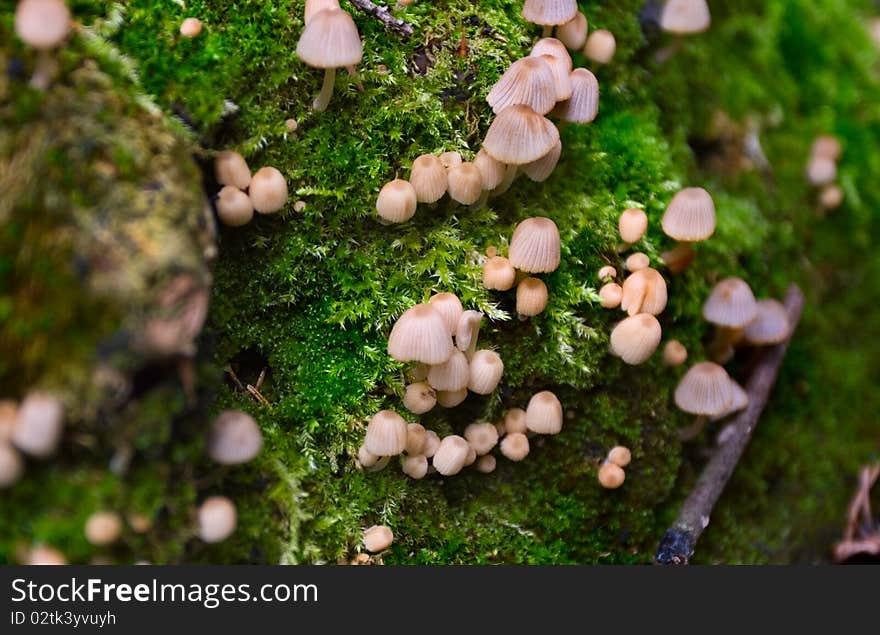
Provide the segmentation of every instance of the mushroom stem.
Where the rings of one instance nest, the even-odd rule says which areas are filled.
[[[695,257],[695,253],[690,243],[684,242],[678,242],[674,248],[662,254],[662,260],[672,275],[677,275],[683,272],[691,263]]]
[[[313,102],[313,110],[320,112],[326,110],[333,92],[335,81],[336,71],[335,67],[326,69],[322,88],[320,92]]]
[[[346,65],[346,70],[350,77],[355,78],[357,77],[357,74],[354,65]],[[356,87],[359,92],[364,92],[364,87],[362,82],[358,79],[355,84]]]
[[[742,339],[744,331],[740,329],[725,327],[718,327],[709,348],[710,355],[714,361],[720,364],[726,364],[733,356],[734,352],[734,346]]]
[[[543,28],[543,32],[542,37],[545,38],[549,37],[553,34],[552,33],[554,26],[552,25],[544,25]]]
[[[491,191],[493,196],[498,196],[506,192],[510,187],[517,176],[518,166],[510,164],[506,166],[505,176],[502,181],[495,190]]]
[[[684,38],[678,36],[667,46],[658,50],[655,54],[655,61],[661,65],[673,57],[682,47],[684,42]]]
[[[689,441],[697,437],[703,430],[708,419],[708,417],[704,415],[697,416],[692,424],[679,430],[678,434],[681,441]]]
[[[474,211],[482,209],[485,205],[489,197],[489,190],[483,190],[478,200],[468,208]]]
[[[44,91],[48,89],[56,72],[57,68],[55,61],[51,54],[46,50],[40,50],[38,56],[34,71],[30,81],[30,86],[38,90]]]

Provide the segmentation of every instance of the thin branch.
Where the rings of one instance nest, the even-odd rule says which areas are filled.
[[[784,304],[787,311],[791,328],[789,339],[766,350],[761,357],[746,385],[749,401],[748,407],[733,419],[727,426],[733,431],[730,436],[707,463],[690,494],[683,504],[673,525],[666,531],[659,545],[655,560],[659,564],[687,564],[693,553],[696,542],[707,525],[712,511],[750,440],[762,412],[765,407],[790,341],[802,313],[805,298],[797,285],[791,285],[787,291]]]
[[[390,12],[388,7],[375,4],[369,0],[349,0],[353,5],[363,12],[374,17],[382,22],[386,28],[396,33],[404,38],[410,37],[414,33],[413,26],[401,19],[395,18]]]

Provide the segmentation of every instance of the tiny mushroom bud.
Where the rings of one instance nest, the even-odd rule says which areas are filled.
[[[559,266],[561,247],[560,234],[557,226],[551,219],[543,217],[531,217],[518,224],[512,237],[509,250],[509,258],[512,265],[518,269],[529,273],[552,272]]]
[[[621,467],[611,462],[606,461],[599,469],[598,474],[598,479],[602,487],[609,489],[615,489],[620,487],[623,483],[625,479],[625,472]]]
[[[400,415],[388,410],[382,410],[375,414],[371,419],[368,425],[364,443],[366,450],[377,456],[393,456],[401,453],[406,449],[408,435],[406,422]]]
[[[540,115],[550,112],[557,101],[553,70],[542,57],[530,56],[515,61],[505,72],[488,93],[486,100],[496,114],[500,113],[506,108],[513,105],[524,105]]]
[[[654,352],[658,346],[662,335],[660,324],[652,314],[643,313],[626,318],[616,325],[610,336],[611,351],[626,363],[632,365],[637,365],[646,361]]]
[[[600,303],[603,308],[617,308],[620,304],[623,292],[621,286],[615,283],[607,283],[601,287],[599,291]]]
[[[614,36],[610,31],[602,29],[595,31],[589,35],[583,53],[590,59],[600,64],[608,64],[612,59],[616,51],[616,40]]]
[[[129,525],[134,532],[138,534],[143,534],[149,531],[152,526],[152,520],[145,514],[137,512],[131,512],[126,519]]]
[[[480,350],[475,352],[470,361],[470,371],[468,387],[472,392],[483,395],[491,394],[498,385],[503,374],[504,366],[502,359],[496,352],[489,350]]]
[[[434,430],[426,430],[425,441],[423,449],[424,455],[429,458],[433,457],[440,445],[441,439]]]
[[[545,434],[556,435],[562,430],[563,416],[562,406],[555,394],[549,391],[542,391],[532,396],[526,409],[526,424],[528,429],[539,434]]]
[[[645,235],[648,225],[648,219],[646,214],[643,210],[637,209],[626,209],[621,214],[619,218],[619,232],[622,240],[626,243],[630,244],[638,242]]]
[[[437,402],[441,407],[448,408],[453,408],[461,404],[467,398],[468,392],[466,388],[460,390],[450,391],[437,391]]]
[[[402,400],[405,407],[411,412],[415,414],[423,414],[433,409],[436,404],[436,391],[426,382],[417,382],[407,386]]]
[[[456,151],[448,151],[440,154],[439,159],[446,170],[456,167],[462,164],[463,160],[460,153]]]
[[[20,404],[17,413],[15,426],[13,430],[11,441],[21,452],[36,458],[44,458],[54,453],[61,439],[64,413],[62,404],[57,398],[47,393],[33,392],[28,394]]]
[[[461,165],[453,167],[448,170],[448,190],[451,199],[464,205],[472,205],[478,201],[483,191],[482,182],[482,176],[479,170],[473,163],[467,162],[463,162]]]
[[[480,172],[482,179],[482,189],[490,191],[495,189],[501,184],[504,179],[506,170],[506,165],[490,156],[482,147],[477,153],[473,162]]]
[[[755,319],[744,329],[744,340],[753,345],[769,345],[781,343],[787,339],[790,333],[790,325],[786,309],[781,303],[773,299],[763,299],[758,301]]]
[[[631,272],[636,272],[648,268],[650,265],[649,257],[643,253],[637,252],[632,254],[626,259],[625,264],[626,269]]]
[[[263,167],[254,174],[249,186],[248,193],[254,209],[260,214],[268,214],[276,212],[282,209],[287,201],[288,193],[287,185],[284,177],[279,170],[273,167]]]
[[[90,515],[85,524],[85,536],[90,543],[96,546],[103,546],[111,544],[117,540],[121,534],[122,528],[122,519],[116,512],[108,511],[100,511]]]
[[[617,272],[615,267],[608,265],[601,267],[598,273],[598,280],[603,281],[613,280],[617,276]]]
[[[627,466],[631,461],[631,451],[626,446],[614,446],[608,453],[606,460],[622,468]]]
[[[490,258],[484,263],[483,270],[483,284],[485,288],[504,291],[508,290],[514,286],[516,275],[516,270],[507,258],[500,256],[495,256]]]
[[[545,156],[533,162],[523,165],[521,169],[526,176],[532,181],[537,182],[543,182],[551,175],[556,166],[561,155],[562,147],[561,140]]]
[[[433,203],[439,200],[447,192],[447,173],[445,167],[439,158],[430,154],[423,154],[415,159],[411,169],[409,182],[415,191],[417,202],[426,203]]]
[[[361,445],[358,451],[357,459],[359,464],[364,468],[370,468],[376,465],[379,461],[380,457],[368,451],[365,445]]]
[[[544,34],[548,35],[553,26],[562,25],[574,19],[578,9],[576,0],[525,0],[522,10],[522,15],[528,22],[544,26]]]
[[[224,225],[231,226],[241,226],[246,224],[252,220],[254,213],[254,209],[249,196],[236,187],[231,185],[226,185],[220,191],[216,203],[217,214],[220,220]]]
[[[520,408],[512,408],[506,413],[504,421],[506,434],[519,433],[525,434],[528,432],[527,419],[527,415],[526,411]]]
[[[653,315],[659,315],[666,307],[668,296],[665,280],[659,272],[649,267],[634,272],[625,280],[622,289],[622,295],[620,307],[631,316],[641,313],[649,313]]]
[[[524,279],[517,285],[516,300],[516,310],[519,315],[527,317],[533,317],[543,312],[547,305],[548,299],[548,291],[544,282],[537,278],[530,277]]]
[[[294,211],[298,213],[302,212],[306,208],[306,204],[305,201],[299,200],[294,203],[293,207]]]
[[[417,195],[413,186],[407,181],[400,179],[394,179],[383,186],[377,198],[376,205],[377,214],[384,220],[393,223],[401,223],[410,219],[415,213],[417,206]]]
[[[529,453],[530,447],[528,439],[526,435],[518,432],[508,433],[502,440],[500,444],[501,453],[510,460],[517,462],[523,460]]]
[[[372,553],[378,553],[387,549],[393,544],[393,533],[389,527],[382,525],[374,525],[363,532],[363,543],[366,550]]]
[[[666,209],[661,221],[663,231],[669,236],[679,241],[686,242],[696,242],[708,239],[714,233],[716,225],[716,215],[714,202],[708,192],[702,188],[685,188],[677,193],[671,200]]]
[[[202,31],[202,22],[196,18],[191,17],[184,19],[179,30],[181,35],[184,37],[191,38],[197,37]]]
[[[230,185],[242,190],[247,189],[251,181],[251,173],[247,163],[243,157],[238,153],[233,151],[222,151],[217,156],[215,160],[215,177],[218,183],[222,185]]]
[[[700,362],[690,368],[681,380],[676,389],[674,395],[675,404],[682,410],[691,414],[711,416],[717,415],[725,411],[731,404],[734,398],[734,392],[733,383],[724,368],[712,362]]]
[[[821,207],[827,210],[833,210],[838,208],[843,203],[844,197],[844,193],[841,187],[835,184],[828,184],[823,187],[820,193],[819,200]]]
[[[464,437],[479,456],[487,454],[494,448],[498,441],[498,434],[494,425],[490,423],[472,423],[465,428],[464,433]]]
[[[63,0],[20,0],[16,6],[15,15],[15,32],[27,45],[42,50],[49,50],[61,44],[71,29],[71,18],[69,10]]]
[[[414,423],[407,426],[407,435],[405,449],[407,455],[414,456],[423,454],[427,433],[425,429],[421,424]]]
[[[227,538],[235,531],[237,524],[237,512],[234,503],[225,496],[213,496],[206,499],[198,509],[198,535],[204,542],[211,543],[221,542]]]
[[[465,354],[459,350],[455,350],[446,362],[432,366],[429,371],[428,378],[428,383],[435,389],[439,391],[458,391],[467,387],[470,376],[469,363]]]
[[[814,186],[820,186],[828,184],[834,181],[837,175],[837,167],[835,162],[831,159],[825,156],[813,156],[808,163],[806,173],[808,182]]]
[[[432,464],[439,473],[445,476],[451,476],[457,474],[465,465],[469,454],[472,449],[466,440],[460,436],[454,435],[443,438],[432,459]]]
[[[356,25],[348,13],[338,8],[329,8],[316,12],[308,21],[297,45],[296,55],[311,67],[325,69],[325,76],[321,91],[313,103],[313,109],[320,112],[325,110],[333,93],[336,68],[352,66],[361,63],[363,52],[362,44]]]
[[[497,460],[492,454],[487,454],[478,458],[475,463],[475,469],[482,473],[492,473],[496,468]]]
[[[453,351],[453,343],[442,314],[434,307],[429,304],[421,304],[408,309],[397,321],[391,331],[388,342],[388,354],[398,361],[416,361],[431,365],[441,364],[449,359]]]
[[[24,462],[20,454],[9,443],[4,440],[0,440],[0,489],[6,488],[12,486],[20,479],[24,472]]]
[[[249,414],[234,410],[223,411],[212,423],[207,442],[207,452],[210,458],[219,464],[228,465],[234,465],[248,462],[258,455],[262,447],[263,439],[261,431],[257,423]]]
[[[66,557],[58,550],[50,546],[42,544],[39,544],[32,547],[28,552],[24,563],[31,566],[60,566],[68,564]]]
[[[417,480],[424,478],[428,470],[428,463],[427,458],[423,455],[414,455],[412,456],[407,456],[402,458],[402,471],[408,476]]]
[[[687,350],[683,344],[677,340],[673,339],[666,343],[663,350],[663,363],[667,366],[675,367],[681,365],[687,360],[688,354]]]
[[[578,11],[573,19],[557,28],[556,33],[559,40],[570,50],[580,50],[585,44],[588,32],[588,21],[584,14]]]
[[[458,297],[451,293],[443,292],[433,295],[429,300],[429,304],[438,310],[443,317],[446,326],[451,336],[454,334],[463,311],[462,305]]]
[[[664,31],[677,35],[684,35],[700,33],[705,31],[710,27],[711,17],[706,0],[665,0],[660,19],[660,26]]]

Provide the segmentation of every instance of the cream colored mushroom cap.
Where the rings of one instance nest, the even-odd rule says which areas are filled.
[[[432,464],[439,473],[445,476],[450,476],[458,473],[464,467],[471,449],[471,447],[465,439],[457,435],[451,435],[443,438],[432,459]]]
[[[448,170],[448,191],[451,199],[464,205],[472,205],[478,201],[483,191],[482,179],[482,175],[478,168],[471,162],[463,162],[461,165],[453,167]]]
[[[394,456],[400,454],[405,450],[407,443],[407,423],[402,417],[393,411],[381,410],[372,417],[368,425],[364,443],[365,449],[372,454],[378,456]]]
[[[714,287],[702,308],[702,315],[707,321],[725,327],[739,329],[747,327],[756,317],[758,307],[754,296],[748,284],[740,278],[730,277],[721,281]]]
[[[288,195],[288,190],[285,178],[280,171],[273,167],[268,166],[260,169],[253,176],[249,184],[248,193],[254,208],[258,213],[267,214],[277,212],[285,206]]]
[[[559,140],[559,132],[551,121],[524,105],[514,105],[506,108],[497,115],[490,126],[483,143],[483,148],[495,159],[508,165],[522,165],[536,160],[547,154]]]
[[[458,350],[454,350],[447,361],[436,365],[432,365],[429,371],[428,378],[428,383],[435,389],[439,391],[457,391],[466,388],[469,381],[470,375],[468,359],[462,351]]]
[[[521,461],[529,454],[530,446],[528,438],[525,434],[518,432],[509,433],[501,440],[500,447],[501,453],[507,458],[512,461]]]
[[[421,304],[408,309],[397,321],[392,329],[388,342],[388,352],[395,360],[423,362],[430,365],[440,364],[448,360],[453,350],[453,343],[442,314],[429,304]]]
[[[220,191],[216,203],[217,214],[221,222],[227,226],[242,226],[251,221],[254,215],[254,208],[249,196],[236,187],[231,185],[226,185]]]
[[[476,155],[473,162],[480,172],[482,179],[482,185],[484,190],[494,190],[500,185],[504,178],[506,170],[506,165],[495,159],[482,148],[481,148]]]
[[[470,372],[468,384],[468,389],[477,394],[486,395],[491,394],[497,387],[503,375],[504,367],[502,359],[495,351],[487,350],[480,350],[475,352],[470,361]]]
[[[382,525],[377,525],[371,527],[364,531],[363,536],[363,543],[366,550],[372,553],[377,553],[383,551],[388,548],[393,544],[393,532],[389,527]]]
[[[607,64],[612,60],[616,50],[616,38],[609,30],[601,29],[590,34],[584,48],[584,53],[587,57],[600,64]]]
[[[533,217],[522,221],[516,228],[512,237],[509,250],[509,260],[514,267],[530,273],[553,272],[559,265],[561,255],[561,242],[558,227],[551,219],[543,217]]]
[[[509,433],[519,432],[524,434],[528,432],[528,427],[526,423],[526,411],[521,408],[511,408],[505,415],[504,422],[506,433],[511,434]]]
[[[578,11],[577,0],[525,0],[522,11],[522,16],[528,21],[534,24],[545,25],[562,25],[574,19]]]
[[[654,316],[648,313],[642,313],[627,318],[618,323],[612,331],[610,338],[611,351],[627,364],[636,365],[643,363],[656,351],[662,336],[662,330],[660,324]]]
[[[28,394],[19,406],[11,439],[13,445],[26,454],[38,458],[44,458],[54,453],[61,439],[64,415],[63,405],[59,399],[47,393],[33,392]]]
[[[716,215],[714,202],[708,192],[704,188],[693,187],[680,190],[671,200],[666,209],[661,222],[663,231],[669,236],[677,240],[687,242],[695,242],[708,239],[714,233],[716,225]]]
[[[554,393],[550,391],[542,391],[532,396],[526,409],[526,424],[528,429],[539,434],[557,434],[561,431],[563,423],[563,412],[561,403]]]
[[[546,37],[538,40],[532,48],[529,55],[535,57],[547,54],[557,57],[566,61],[568,70],[571,71],[573,64],[570,54],[563,43],[559,39],[551,37]]]
[[[446,168],[437,156],[425,154],[415,158],[412,167],[409,182],[415,190],[417,201],[424,203],[433,203],[440,199],[446,193],[448,185]]]
[[[674,399],[677,406],[683,411],[694,414],[710,416],[717,415],[725,411],[732,404],[734,397],[734,390],[732,382],[723,367],[712,362],[700,362],[691,367],[680,381],[674,393]]]
[[[426,382],[418,382],[407,385],[402,401],[405,407],[411,412],[415,414],[423,414],[433,409],[436,404],[436,391]]]
[[[223,541],[233,533],[237,525],[237,511],[233,501],[223,496],[213,496],[206,499],[198,509],[198,515],[199,535],[202,540],[208,543],[215,543]]]
[[[207,453],[212,460],[223,465],[233,465],[242,464],[250,461],[258,455],[262,447],[263,437],[258,424],[249,414],[236,410],[226,410],[216,417],[211,424],[207,442]]]
[[[478,456],[485,455],[493,449],[498,442],[498,432],[493,424],[484,422],[469,424],[464,431],[464,437],[475,451]]]
[[[462,304],[457,296],[448,292],[443,292],[433,295],[429,300],[429,304],[440,312],[443,317],[445,325],[451,336],[454,334],[463,311]]]
[[[339,9],[340,7],[338,0],[306,0],[304,12],[304,23],[308,24],[314,16],[322,10],[333,9]]]
[[[312,16],[304,28],[296,49],[296,55],[311,67],[325,69],[336,68],[359,64],[362,60],[363,48],[357,28],[351,16],[341,9],[332,8],[319,11]]]
[[[573,19],[560,26],[556,29],[557,38],[570,50],[580,50],[585,44],[588,33],[588,22],[586,16],[578,10]]]
[[[111,511],[100,511],[94,513],[89,516],[86,522],[84,532],[87,539],[91,544],[98,546],[103,546],[111,544],[117,540],[121,534],[123,525],[122,520],[118,513]]]
[[[522,279],[517,286],[516,297],[516,310],[519,315],[527,317],[532,317],[540,314],[546,308],[548,301],[548,291],[544,282],[538,278],[530,277]]]
[[[219,153],[215,159],[214,168],[215,178],[219,184],[233,186],[240,190],[244,190],[248,188],[252,177],[250,169],[245,159],[238,152],[226,150]]]
[[[570,65],[566,59],[556,55],[546,53],[536,58],[545,61],[552,71],[553,80],[553,84],[555,92],[555,101],[560,102],[569,99],[572,95],[572,83],[570,75],[571,69]]]
[[[484,287],[488,289],[506,291],[514,286],[516,275],[515,269],[508,259],[502,256],[495,256],[488,259],[484,264],[482,278]]]
[[[570,77],[572,88],[572,93],[570,98],[558,104],[554,113],[565,121],[584,124],[592,122],[596,117],[598,112],[600,92],[598,81],[594,74],[587,69],[577,68],[571,72]]]
[[[516,61],[510,66],[493,86],[487,96],[487,101],[496,114],[513,105],[526,105],[537,113],[543,115],[551,111],[556,103],[556,89],[553,70],[545,60],[540,57],[533,57],[529,56]]]
[[[660,26],[664,31],[679,35],[695,34],[706,31],[711,23],[711,16],[706,0],[667,0],[663,7],[660,20]]]
[[[15,30],[18,36],[27,44],[35,48],[44,50],[53,48],[61,44],[68,34],[71,27],[71,17],[70,12],[63,0],[20,0],[16,6],[15,15]]]
[[[620,487],[625,482],[625,471],[619,466],[607,460],[599,469],[597,478],[603,488],[610,489],[615,489]]]
[[[376,205],[377,214],[384,220],[394,223],[402,223],[412,218],[416,211],[418,200],[416,190],[408,181],[400,179],[394,179],[383,186],[377,198]]]
[[[646,214],[643,210],[630,208],[623,211],[619,217],[618,226],[621,239],[625,242],[630,244],[638,242],[643,237],[647,230],[648,224],[648,218]]]
[[[744,335],[745,341],[754,345],[769,345],[779,343],[787,339],[790,333],[790,325],[787,312],[783,304],[773,299],[763,299],[758,301],[755,319],[745,328]]]
[[[658,271],[649,267],[634,271],[623,283],[620,307],[631,316],[641,313],[648,313],[654,315],[658,315],[665,309],[668,298],[667,286],[663,277]]]

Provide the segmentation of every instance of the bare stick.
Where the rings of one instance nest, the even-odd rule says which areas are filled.
[[[397,33],[406,39],[414,33],[413,26],[401,19],[395,18],[390,12],[388,7],[375,4],[369,0],[350,0],[353,5],[363,12],[376,18],[382,22],[386,28]]]
[[[733,431],[730,436],[707,463],[690,494],[683,504],[675,522],[666,532],[661,540],[655,559],[658,564],[687,564],[693,553],[696,542],[707,525],[714,506],[724,489],[750,439],[767,402],[794,331],[800,318],[804,303],[803,294],[796,285],[791,285],[787,291],[784,304],[788,314],[791,331],[788,340],[765,350],[746,385],[749,401],[748,407],[733,419],[727,426]]]

